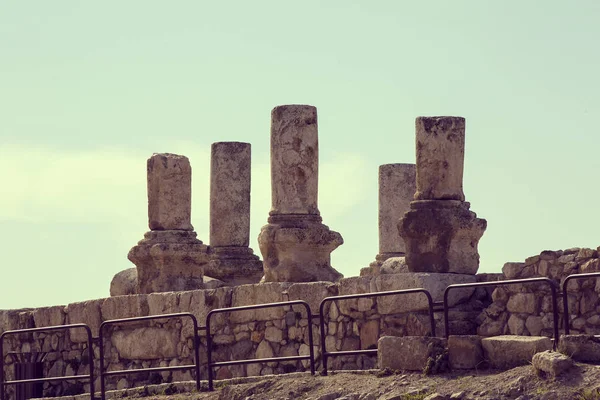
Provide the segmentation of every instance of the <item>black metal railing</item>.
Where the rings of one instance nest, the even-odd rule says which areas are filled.
[[[448,311],[449,311],[448,296],[449,292],[454,289],[476,287],[483,287],[498,286],[529,283],[544,283],[549,285],[550,287],[552,298],[552,303],[553,323],[554,327],[553,331],[554,338],[553,345],[555,350],[559,339],[559,325],[558,320],[557,297],[556,289],[558,285],[552,280],[545,277],[537,277],[535,278],[520,279],[499,281],[456,284],[449,285],[444,292],[444,301],[443,299],[444,309],[445,336],[447,339],[450,335]]]
[[[570,325],[569,312],[567,292],[567,285],[570,280],[577,280],[591,278],[600,278],[600,272],[593,272],[595,273],[574,274],[567,276],[562,283],[563,309],[564,307],[564,328],[566,336],[570,333]]]
[[[322,356],[323,370],[323,374],[327,376],[327,361],[328,357],[342,356],[346,355],[377,354],[377,349],[354,350],[346,351],[327,352],[325,342],[325,328],[324,305],[328,302],[339,300],[346,300],[369,297],[378,297],[394,295],[407,294],[423,293],[426,295],[428,302],[428,308],[431,327],[431,336],[435,336],[435,323],[433,311],[433,301],[431,295],[427,290],[420,288],[416,288],[412,289],[397,290],[391,291],[375,292],[351,295],[334,296],[325,298],[321,301],[319,309],[320,321],[321,354]]]
[[[100,384],[101,400],[105,400],[105,376],[123,375],[146,372],[159,372],[179,370],[195,370],[196,389],[200,391],[200,370],[198,325],[196,317],[192,313],[184,312],[182,313],[176,313],[139,317],[109,320],[102,323],[99,330],[99,362],[100,366],[99,370]],[[106,326],[119,324],[120,325],[136,322],[163,319],[169,319],[171,318],[189,318],[193,321],[194,341],[194,364],[175,366],[145,368],[124,370],[112,371],[104,371],[104,329]]]
[[[310,360],[311,375],[315,374],[315,365],[313,343],[312,320],[312,313],[310,307],[307,302],[300,300],[244,306],[216,309],[210,311],[206,318],[207,346],[207,359],[209,392],[214,390],[213,383],[214,379],[213,374],[213,368],[219,366],[247,364],[255,363],[302,360]],[[278,357],[218,362],[212,362],[212,339],[211,326],[210,322],[213,315],[221,313],[225,313],[277,307],[291,306],[300,305],[306,307],[307,317],[309,322],[308,326],[309,344],[309,356],[298,356]]]
[[[61,325],[57,326],[33,328],[5,331],[0,336],[0,400],[5,400],[5,386],[10,385],[55,381],[78,380],[89,380],[90,384],[90,396],[93,400],[94,394],[94,381],[92,335],[91,330],[87,324],[71,324],[69,325]],[[89,366],[89,374],[60,377],[54,377],[27,379],[4,381],[4,368],[3,343],[6,336],[18,334],[55,331],[75,329],[85,329],[87,335],[87,339]]]

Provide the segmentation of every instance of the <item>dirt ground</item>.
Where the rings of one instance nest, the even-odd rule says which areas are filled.
[[[176,394],[145,397],[152,400],[255,400],[267,399],[356,400],[440,400],[459,399],[463,400],[476,399],[489,400],[493,399],[544,400],[600,400],[600,366],[576,363],[572,369],[557,378],[538,376],[531,365],[524,366],[505,371],[495,371],[491,370],[465,373],[450,373],[428,376],[418,373],[396,372],[387,374],[379,372],[364,373],[338,372],[329,376],[293,375],[268,376],[254,382],[237,384],[218,383],[214,392]]]

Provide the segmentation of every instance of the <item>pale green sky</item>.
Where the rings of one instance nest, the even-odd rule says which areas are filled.
[[[202,241],[208,242],[209,151],[211,142],[232,140],[252,142],[253,166],[251,245],[258,254],[256,238],[270,208],[269,149],[270,109],[279,104],[302,103],[318,106],[320,143],[320,208],[325,223],[342,234],[346,242],[332,254],[332,264],[347,276],[357,275],[377,254],[377,169],[381,163],[414,162],[414,117],[421,115],[459,115],[467,118],[464,190],[473,210],[489,224],[480,244],[481,272],[498,272],[505,261],[518,261],[546,249],[597,246],[600,217],[597,208],[600,139],[598,135],[600,4],[597,0],[561,1],[339,1],[149,1],[7,1],[0,8],[0,242],[2,247],[0,309],[59,304],[107,296],[113,274],[131,266],[125,255],[147,229],[144,161],[154,152],[174,152],[189,156],[193,169],[193,223]]]

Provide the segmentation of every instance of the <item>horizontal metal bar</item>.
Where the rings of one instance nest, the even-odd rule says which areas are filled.
[[[372,354],[377,354],[378,350],[376,349],[368,349],[364,350],[343,351],[335,352],[329,352],[324,354],[328,357],[334,357],[348,355]]]
[[[416,288],[412,289],[405,289],[388,291],[357,294],[346,295],[334,296],[327,298],[328,301],[332,301],[352,299],[370,297],[377,297],[393,295],[398,294],[404,294],[421,293],[425,291],[423,288]]]
[[[75,328],[88,328],[88,325],[84,324],[72,324],[68,325],[61,325],[45,327],[31,328],[4,331],[2,335],[5,336],[11,334],[31,333],[40,332],[50,331],[63,330]]]
[[[124,323],[140,321],[154,320],[163,319],[174,318],[178,318],[186,316],[191,317],[196,320],[195,316],[191,313],[187,312],[181,312],[183,313],[160,314],[147,316],[126,318],[118,319],[114,319],[105,321],[101,324],[102,326],[118,324],[119,323]]]
[[[305,305],[306,302],[299,300],[294,300],[292,301],[279,302],[273,303],[269,303],[254,305],[242,306],[225,308],[215,309],[210,311],[209,314],[213,314],[220,313],[240,311],[257,309],[278,307],[298,305]]]
[[[194,369],[196,365],[184,365],[182,366],[156,367],[154,368],[135,369],[127,370],[112,371],[104,372],[103,375],[105,376],[124,375],[132,373],[153,372],[170,371],[175,370],[190,369]]]
[[[233,365],[238,365],[255,363],[268,362],[280,362],[284,361],[305,360],[310,359],[309,355],[304,356],[291,356],[287,357],[265,358],[245,360],[238,360],[221,362],[217,362],[211,363],[212,367],[220,366]]]
[[[82,375],[60,377],[39,378],[35,379],[15,380],[3,382],[4,385],[17,384],[31,383],[40,382],[59,381],[84,379],[90,381],[90,374]]]

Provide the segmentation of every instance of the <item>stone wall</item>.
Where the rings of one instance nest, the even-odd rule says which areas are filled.
[[[547,284],[518,284],[495,288],[493,295],[493,302],[480,317],[479,335],[490,336],[505,334],[538,336],[536,335],[553,336],[553,322],[551,295]],[[523,263],[506,263],[503,268],[503,273],[506,279],[521,279],[535,277],[548,277],[560,285],[569,274],[600,272],[600,261],[597,250],[586,248],[572,248],[572,249],[553,251],[543,251],[538,255],[527,258]],[[568,282],[568,302],[571,333],[600,334],[600,303],[599,299],[600,283],[596,278]],[[562,298],[558,297],[558,304],[560,333],[564,332],[564,318]]]
[[[204,326],[207,313],[213,309],[294,300],[306,300],[314,314],[318,314],[320,301],[329,296],[423,287],[431,291],[435,301],[440,301],[445,285],[437,274],[417,274],[393,274],[374,277],[357,277],[344,279],[335,284],[328,282],[296,283],[267,283],[215,289],[119,296],[45,308],[0,311],[0,331],[76,323],[89,324],[96,338],[102,321],[139,316],[184,312],[195,314],[200,326]],[[214,361],[282,356],[307,355],[309,351],[308,329],[311,325],[303,308],[295,305],[291,308],[272,308],[215,315],[212,321]],[[379,335],[427,335],[430,330],[424,294],[413,294],[367,299],[337,301],[325,307],[327,351],[375,348]],[[193,330],[190,320],[162,320],[109,327],[105,342],[105,365],[108,371],[137,368],[191,364],[193,360]],[[13,360],[7,353],[11,351],[27,352],[38,351],[48,352],[44,364],[44,376],[49,377],[88,373],[90,361],[87,352],[86,334],[82,329],[68,332],[42,333],[6,337],[4,350],[6,379],[14,379]],[[486,291],[467,290],[455,293],[451,299],[454,306],[450,314],[453,333],[473,333],[477,328],[474,321],[486,304]],[[224,367],[216,369],[216,378],[223,378],[308,370],[308,361],[287,361]],[[108,379],[107,389],[122,388],[149,384],[193,379],[191,370],[170,372],[131,374]],[[333,357],[328,366],[335,369],[358,369],[375,367],[375,356]],[[45,383],[45,395],[75,394],[89,390],[89,386],[70,382]],[[206,380],[206,331],[200,330],[201,377]],[[319,318],[315,317],[312,322],[316,358],[320,369],[320,351]],[[442,312],[435,312],[437,335],[443,334]],[[98,345],[94,344],[94,362],[97,373],[99,354]],[[99,381],[96,377],[95,389],[99,389]]]

